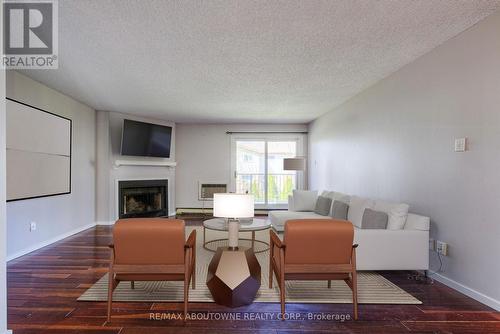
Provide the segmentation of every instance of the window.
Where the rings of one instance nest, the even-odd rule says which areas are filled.
[[[283,159],[299,156],[303,156],[303,141],[302,137],[292,136],[285,138],[280,137],[276,134],[265,138],[239,137],[232,139],[232,154],[233,158],[232,165],[233,180],[232,189],[238,193],[249,193],[254,195],[257,207],[263,208],[286,207],[288,200],[288,196],[292,194],[293,190],[302,188],[303,182],[303,176],[301,172],[283,170]]]

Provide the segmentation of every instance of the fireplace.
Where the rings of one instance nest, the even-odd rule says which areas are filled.
[[[119,218],[157,217],[161,217],[168,216],[168,180],[165,179],[161,180],[135,180],[119,181],[118,185],[119,195]]]

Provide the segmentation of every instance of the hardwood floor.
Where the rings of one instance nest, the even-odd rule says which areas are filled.
[[[204,316],[206,320],[192,320],[184,324],[179,320],[150,320],[151,314],[159,316],[181,312],[182,303],[114,303],[114,314],[112,323],[106,323],[106,304],[101,302],[77,302],[76,298],[106,273],[109,255],[108,245],[111,241],[111,227],[99,226],[85,231],[52,245],[8,263],[8,318],[9,328],[14,330],[14,334],[62,333],[66,334],[87,333],[151,334],[166,333],[327,333],[500,333],[500,314],[478,302],[437,282],[428,285],[408,279],[408,272],[382,272],[383,275],[422,301],[423,305],[359,305],[359,321],[311,320],[302,319],[282,321],[276,319],[280,308],[279,304],[255,303],[246,307],[231,309],[211,303],[190,303],[190,311]],[[353,307],[349,304],[287,304],[287,312],[299,313],[301,317],[307,317],[307,313],[350,315]],[[213,312],[223,312],[226,316],[235,312],[254,312],[261,315],[267,312],[273,315],[273,320],[216,320]]]

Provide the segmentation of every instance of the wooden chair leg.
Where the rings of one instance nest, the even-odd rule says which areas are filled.
[[[330,290],[331,287],[331,280],[328,280],[328,285],[327,285]]]
[[[196,287],[196,281],[195,274],[196,268],[194,267],[193,269],[191,281],[192,285],[192,286],[193,291]]]
[[[135,289],[135,282],[133,281],[131,281],[131,289]]]
[[[281,280],[280,285],[280,298],[281,306],[282,320],[286,319],[285,318],[285,285],[284,280]]]
[[[184,281],[184,317],[183,321],[186,322],[187,320],[188,301],[189,282],[189,279],[188,274],[187,272]]]
[[[357,274],[356,267],[357,269],[356,262],[356,251],[357,245],[353,245],[351,258],[352,270],[351,276],[352,280],[352,284],[353,298],[354,318],[356,321],[358,318],[358,312],[357,291]]]
[[[273,285],[273,266],[274,250],[274,246],[272,237],[270,236],[269,247],[269,289],[272,289]],[[270,235],[272,234],[272,231],[270,231]]]
[[[107,321],[109,322],[111,321],[112,305],[112,301],[114,284],[113,279],[114,281],[114,275],[111,265],[110,268],[108,275],[108,294],[107,313]]]
[[[357,320],[358,318],[358,311],[357,292],[357,274],[355,270],[352,274],[352,283],[353,301],[354,315],[354,319]]]
[[[280,248],[280,257],[279,255],[280,263],[279,275],[280,295],[281,306],[282,320],[286,319],[285,318],[285,263],[284,261],[285,257],[285,253],[283,248]]]
[[[270,262],[269,269],[269,289],[272,289],[273,285],[273,275],[274,275],[272,266],[272,262]],[[272,261],[272,259],[269,260]]]
[[[192,289],[195,289],[196,283],[196,251],[194,247],[193,249],[193,256],[192,273]]]

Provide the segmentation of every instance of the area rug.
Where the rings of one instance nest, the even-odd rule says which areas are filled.
[[[327,281],[286,281],[286,303],[352,303],[352,293],[344,281],[332,281],[331,289],[327,287]],[[382,276],[374,272],[358,272],[358,297],[359,303],[366,304],[422,304],[420,301]],[[159,282],[135,282],[135,289],[131,289],[129,282],[123,282],[119,284],[114,293],[113,300],[125,302],[129,301],[142,302],[183,302],[183,282]],[[189,302],[214,302],[205,283],[209,263],[214,253],[208,251],[203,248],[203,232],[202,227],[186,227],[186,236],[190,233],[192,229],[197,229],[197,276],[196,289],[189,289]],[[268,289],[268,279],[269,251],[256,254],[261,267],[261,286],[254,302],[279,303],[279,291],[275,281],[273,289]],[[108,276],[107,274],[97,282],[79,297],[77,301],[107,301],[107,286]],[[207,230],[207,240],[226,238],[227,233]],[[269,237],[269,231],[261,231],[256,233],[256,239],[268,242]],[[224,240],[212,246],[224,246]],[[256,252],[264,245],[256,243]],[[247,241],[242,241],[242,246],[246,245]]]

